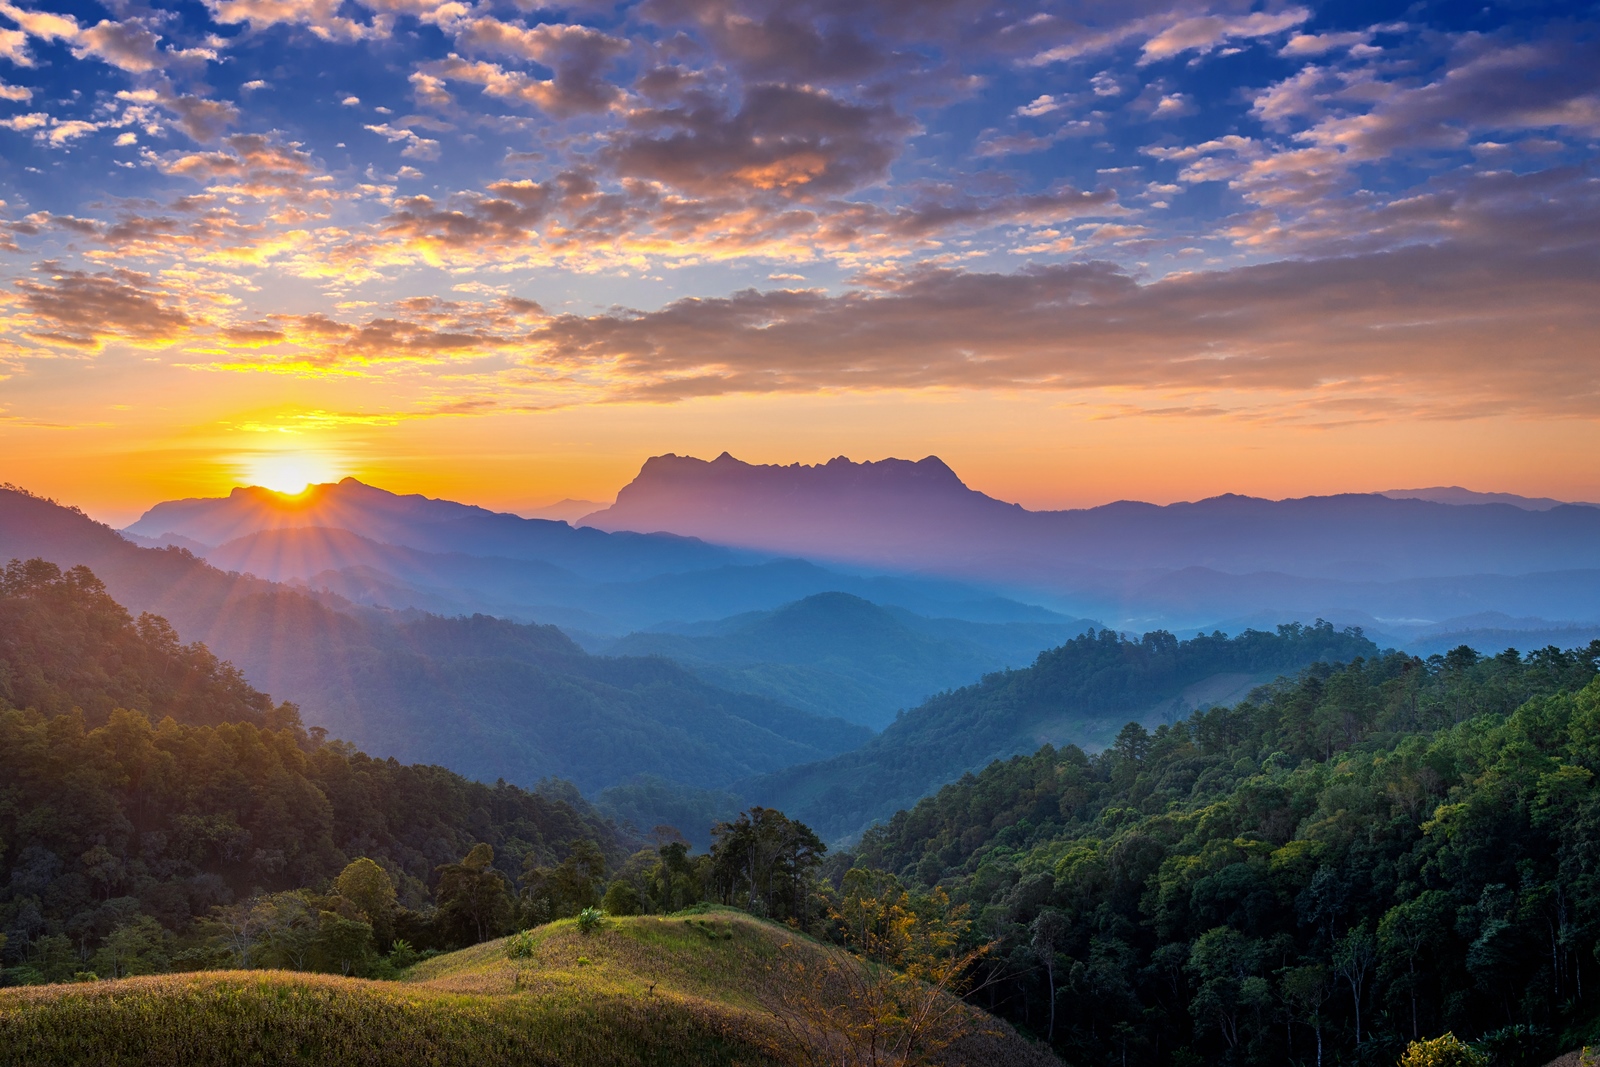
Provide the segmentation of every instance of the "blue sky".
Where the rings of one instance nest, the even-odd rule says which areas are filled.
[[[317,407],[328,417],[547,410],[570,405],[839,390],[1047,389],[1129,410],[1339,425],[1353,420],[1595,417],[1596,142],[1600,135],[1600,45],[1594,4],[1310,3],[669,0],[563,5],[422,0],[222,0],[177,4],[2,1],[0,20],[0,361],[18,418],[53,379],[49,361],[117,355],[212,373],[369,379],[373,404]]]

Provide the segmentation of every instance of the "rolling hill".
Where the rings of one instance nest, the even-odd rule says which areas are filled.
[[[135,613],[147,611],[167,617],[185,641],[199,640],[240,668],[254,686],[301,705],[306,720],[377,755],[442,764],[472,777],[531,785],[546,776],[564,777],[592,791],[639,774],[656,774],[698,787],[722,786],[737,778],[853,748],[868,736],[866,729],[835,719],[824,719],[757,696],[720,690],[664,659],[593,658],[555,629],[481,617],[446,619],[357,610],[336,598],[318,598],[262,579],[220,571],[181,549],[141,549],[74,510],[16,491],[0,489],[0,558],[42,557],[64,566],[89,565],[116,599]]]
[[[679,632],[637,632],[604,647],[607,655],[657,655],[673,659],[723,688],[760,694],[820,714],[832,714],[878,729],[893,721],[896,711],[917,705],[937,692],[963,685],[996,670],[1029,664],[1041,652],[1095,625],[1087,620],[1027,623],[980,623],[951,619],[929,619],[902,609],[885,608],[844,592],[819,593],[769,612],[750,613],[715,622],[682,627]]]
[[[862,971],[863,965],[840,950],[822,946],[785,927],[722,908],[697,915],[613,919],[593,935],[580,934],[571,920],[537,928],[529,958],[510,959],[503,939],[418,964],[400,983],[285,972],[235,971],[0,990],[0,1064],[35,1067],[91,1063],[119,1067],[160,1062],[212,1067],[243,1063],[335,1063],[363,1067],[418,1064],[589,1067],[809,1064],[828,1042],[839,1044],[856,1013],[834,985],[807,976]],[[967,1033],[930,1062],[978,1067],[1045,1067],[1058,1062],[1051,1053],[1022,1039],[1007,1025],[970,1007],[951,1003]],[[776,1004],[834,1000],[837,1031],[808,1034],[783,1025]]]
[[[1181,719],[1200,706],[1237,702],[1256,686],[1317,661],[1344,662],[1377,653],[1377,647],[1357,632],[1338,632],[1326,623],[1310,627],[1284,626],[1274,633],[1248,631],[1230,640],[1220,634],[1180,642],[1164,632],[1149,633],[1136,643],[1109,631],[1087,633],[1041,655],[1029,668],[992,674],[976,684],[938,696],[904,714],[861,748],[814,764],[799,765],[733,786],[748,800],[784,810],[832,840],[845,838],[992,761],[1037,750],[1041,745],[1074,743],[1088,748],[1106,747],[1129,720],[1155,724]]]

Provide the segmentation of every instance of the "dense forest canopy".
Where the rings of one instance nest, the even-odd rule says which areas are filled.
[[[473,782],[444,769],[375,759],[303,727],[293,706],[274,704],[199,645],[179,646],[163,620],[148,615],[134,622],[88,571],[33,561],[9,566],[0,593],[0,788],[0,945],[6,964],[25,965],[43,939],[66,939],[82,969],[122,932],[143,930],[145,941],[192,930],[215,911],[259,895],[309,888],[324,891],[359,857],[375,862],[398,892],[399,906],[425,910],[434,903],[438,871],[483,845],[508,876],[530,864],[557,863],[581,842],[619,859],[632,843],[565,786],[538,791]],[[448,943],[447,929],[422,934]]]
[[[939,885],[973,910],[975,936],[997,938],[986,995],[992,1008],[1050,1040],[1069,1062],[1151,1064],[1330,1062],[1393,1063],[1408,1040],[1452,1030],[1497,1051],[1498,1063],[1536,1063],[1597,1033],[1600,917],[1600,688],[1597,642],[1586,649],[1481,657],[1468,647],[1425,661],[1398,654],[1314,666],[1231,707],[1212,708],[1151,732],[1132,723],[1098,756],[1048,746],[965,777],[866,833],[850,862],[897,873],[910,884]]]
[[[233,666],[220,662],[200,643],[181,645],[174,631],[162,618],[146,613],[135,622],[86,567],[73,567],[64,574],[53,564],[38,559],[11,562],[0,576],[0,701],[53,714],[80,708],[90,725],[102,725],[116,707],[169,716],[182,723],[250,722],[265,726],[275,711],[268,696],[253,689]]]

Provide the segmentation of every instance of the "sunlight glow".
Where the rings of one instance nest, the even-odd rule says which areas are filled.
[[[336,458],[325,454],[294,452],[273,452],[240,458],[241,474],[246,484],[263,487],[285,495],[299,495],[312,485],[337,481],[345,472]]]

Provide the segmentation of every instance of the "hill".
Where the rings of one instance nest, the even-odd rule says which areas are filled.
[[[1357,631],[1338,632],[1325,623],[1309,627],[1287,624],[1274,633],[1247,631],[1232,640],[1218,633],[1181,642],[1165,632],[1151,632],[1136,643],[1109,631],[1089,632],[1043,654],[1028,668],[992,674],[977,684],[939,695],[903,715],[861,748],[821,762],[792,767],[733,787],[751,800],[790,812],[832,839],[852,834],[991,761],[1034,750],[1042,743],[1109,745],[1119,727],[1130,719],[1156,723],[1176,720],[1200,705],[1229,702],[1283,673],[1320,660],[1347,661],[1379,651]]]
[[[822,591],[840,591],[925,612],[984,621],[1063,621],[1053,612],[1009,601],[957,583],[841,573],[798,560],[734,563],[687,571],[668,571],[622,581],[627,572],[602,578],[586,576],[541,560],[427,551],[382,542],[342,529],[305,526],[258,531],[214,547],[201,545],[193,551],[215,566],[313,590],[326,590],[357,604],[449,614],[485,613],[525,621],[540,621],[584,631],[611,634],[771,608]]]
[[[1043,651],[1094,625],[1086,620],[1066,620],[1054,623],[979,623],[952,619],[932,620],[901,609],[885,608],[843,592],[818,593],[769,612],[752,613],[683,629],[688,632],[644,632],[631,634],[603,648],[608,655],[658,655],[673,659],[723,688],[757,693],[818,714],[832,714],[878,729],[892,722],[897,710],[915,706],[934,693],[968,683],[992,671],[1029,664]]]
[[[1600,641],[1585,648],[1482,657],[1467,647],[1425,661],[1394,652],[1336,667],[1322,663],[1232,706],[1206,709],[1151,733],[1131,725],[1101,754],[1049,747],[987,766],[864,833],[852,862],[900,873],[911,884],[941,885],[1004,942],[991,958],[1035,965],[994,970],[1001,1014],[1036,1023],[1055,1005],[1054,1045],[1068,1062],[1148,1066],[1173,1063],[1396,1063],[1407,1041],[1450,1031],[1477,1044],[1489,1064],[1532,1067],[1600,1037],[1597,961],[1586,949],[1600,927],[1595,827],[1600,824]]]
[[[224,573],[180,549],[142,549],[71,509],[13,490],[0,490],[0,557],[41,557],[63,566],[88,565],[112,597],[136,613],[148,612],[168,618],[184,641],[198,641],[237,666],[253,685],[300,706],[306,720],[377,755],[445,765],[472,777],[531,785],[547,775],[566,778],[594,790],[639,774],[654,774],[702,787],[722,786],[739,777],[853,748],[869,734],[858,726],[801,712],[761,697],[720,690],[666,660],[591,657],[555,629],[484,618],[439,618],[358,611],[338,598],[318,597],[246,575]]]
[[[503,939],[419,964],[399,983],[277,972],[225,972],[0,991],[0,1065],[183,1063],[203,1067],[249,1062],[308,1062],[382,1066],[422,1063],[446,1065],[517,1064],[570,1067],[808,1064],[827,1041],[839,1042],[855,1013],[836,987],[803,976],[862,972],[856,959],[783,928],[730,910],[713,910],[697,916],[617,918],[592,935],[580,934],[569,920],[533,930],[527,958],[510,959]],[[1048,1067],[1055,1058],[976,1010],[955,1005],[969,1032],[930,1063]],[[783,1025],[775,1004],[836,1001],[837,1031],[804,1034]]]

